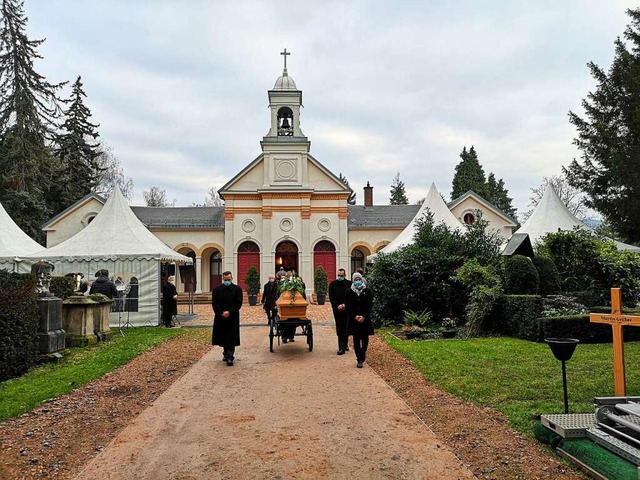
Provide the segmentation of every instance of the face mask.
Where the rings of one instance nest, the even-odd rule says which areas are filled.
[[[169,283],[173,285],[175,285],[175,280],[171,280],[167,283]]]
[[[354,286],[359,287],[360,287],[364,284],[363,283],[361,280],[357,280],[353,282]]]
[[[342,281],[346,278],[343,276],[339,276],[336,278],[340,281]]]
[[[233,283],[229,280],[224,280],[223,283],[225,286],[229,286]]]

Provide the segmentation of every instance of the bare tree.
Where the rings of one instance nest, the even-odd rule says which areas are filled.
[[[550,177],[543,177],[542,182],[539,186],[531,189],[531,195],[529,205],[530,209],[522,215],[522,222],[526,221],[530,216],[542,197],[548,185],[552,186],[560,199],[565,205],[571,213],[580,219],[584,219],[587,212],[584,195],[581,191],[569,185],[566,177],[559,175],[554,175]]]
[[[96,193],[105,196],[109,196],[115,187],[119,187],[125,197],[130,200],[133,198],[133,179],[125,176],[123,167],[109,146],[104,143],[100,143],[98,147],[98,155],[95,162],[96,166],[96,174],[97,183],[95,189]]]
[[[161,187],[153,186],[148,190],[143,190],[143,195],[146,205],[150,207],[160,207],[175,206],[176,200],[171,203],[168,202],[166,198],[166,190],[159,188]]]
[[[207,192],[207,196],[205,202],[205,206],[213,206],[218,207],[223,206],[224,203],[219,194],[215,186],[210,186]]]

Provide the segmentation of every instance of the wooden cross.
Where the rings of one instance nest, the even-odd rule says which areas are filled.
[[[622,311],[621,292],[620,288],[611,288],[611,314],[590,314],[590,322],[595,323],[609,324],[612,326],[613,336],[614,377],[614,388],[616,396],[626,396],[625,368],[624,359],[624,349],[623,326],[640,326],[640,316],[635,316],[623,315]]]
[[[286,69],[286,59],[288,55],[292,55],[291,54],[290,52],[287,52],[286,47],[283,52],[280,52],[280,54],[284,56],[284,69]]]

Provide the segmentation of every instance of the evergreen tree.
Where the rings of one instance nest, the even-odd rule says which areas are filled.
[[[502,179],[496,180],[494,173],[491,172],[487,178],[487,182],[485,187],[486,199],[487,200],[502,211],[515,219],[516,217],[516,210],[512,204],[512,198],[508,196],[508,191],[505,187],[504,180]]]
[[[348,205],[355,205],[356,203],[356,193],[352,192],[347,201]],[[346,187],[351,188],[348,181],[346,177],[341,174],[343,173],[339,173],[339,179]]]
[[[41,240],[43,236],[40,226],[49,216],[51,211],[47,202],[51,197],[51,186],[55,180],[56,162],[50,151],[50,142],[54,137],[57,119],[60,113],[59,102],[56,92],[63,84],[52,84],[34,70],[33,60],[41,57],[36,50],[45,40],[29,40],[25,32],[28,19],[24,13],[23,0],[1,0],[0,53],[0,200],[7,211],[21,228],[32,237]]]
[[[65,112],[66,118],[62,128],[62,132],[58,135],[56,155],[60,161],[61,174],[57,184],[59,189],[58,202],[64,208],[80,199],[96,188],[101,170],[98,160],[100,153],[98,143],[90,143],[98,137],[96,130],[99,126],[90,122],[91,112],[84,104],[85,93],[82,88],[81,76],[79,76],[73,85],[69,108]]]
[[[640,61],[640,8],[626,11],[631,20],[623,35],[628,44],[619,38],[615,42],[614,60],[607,73],[593,62],[587,64],[597,84],[595,91],[589,93],[582,103],[585,113],[584,119],[569,111],[569,120],[577,128],[578,136],[573,142],[582,153],[580,161],[575,159],[564,170],[570,184],[586,193],[586,205],[601,213],[605,219],[624,240],[634,243],[640,242],[640,203],[637,196],[640,192],[640,169],[638,163],[640,148]]]
[[[486,199],[485,186],[486,182],[484,170],[480,164],[475,150],[472,145],[468,152],[465,145],[460,155],[462,160],[455,168],[455,174],[452,183],[451,199],[453,200],[471,190]]]
[[[400,175],[398,171],[395,177],[394,177],[390,192],[390,205],[404,205],[408,204],[408,199],[406,195],[405,184],[400,179]]]

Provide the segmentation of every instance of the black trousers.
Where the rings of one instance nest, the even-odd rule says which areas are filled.
[[[223,358],[225,361],[230,360],[234,360],[235,349],[235,345],[228,345],[223,347]]]
[[[368,346],[369,340],[369,335],[358,335],[354,334],[353,337],[354,349],[357,361],[360,362],[364,362],[366,359],[366,354]]]
[[[277,308],[272,308],[274,309],[269,309],[265,310],[267,317],[268,321],[268,325],[270,325],[274,322],[273,321],[277,314]]]
[[[341,350],[346,350],[346,349],[348,346],[348,336],[346,335],[338,335],[338,349]]]

